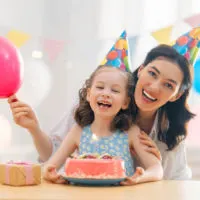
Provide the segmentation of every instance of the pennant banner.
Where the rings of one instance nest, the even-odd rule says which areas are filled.
[[[30,35],[16,30],[12,30],[8,32],[6,36],[6,38],[12,42],[15,46],[19,48],[27,42],[31,37]]]
[[[200,14],[196,14],[198,15],[195,15],[191,17],[185,19],[184,21],[190,25],[190,26],[195,27],[196,27],[200,25]]]
[[[47,53],[50,60],[50,61],[54,61],[58,56],[60,52],[64,49],[65,42],[64,41],[60,41],[48,39],[43,39],[42,43],[43,45],[44,51]]]
[[[171,42],[171,34],[173,26],[168,26],[170,27],[159,29],[161,30],[156,31],[151,34],[160,44],[162,43],[166,44],[170,44]]]
[[[200,26],[200,14],[197,14],[190,17],[182,20],[182,22],[166,27],[150,33],[151,32],[147,33],[152,36],[159,44],[162,43],[172,45],[175,38],[187,29],[189,30],[190,28]],[[65,45],[65,41],[60,41],[52,39],[47,39],[44,37],[42,37],[41,43],[43,47],[44,52],[47,54],[50,60],[51,61],[55,60],[61,51],[63,51]],[[1,35],[5,37],[12,42],[15,46],[19,48],[23,46],[32,37],[31,35],[21,31],[15,30],[10,30],[9,32],[9,28],[4,28],[0,29],[0,35]],[[138,41],[138,37],[139,38],[144,36],[135,36],[129,37],[129,45],[131,57],[135,54]]]

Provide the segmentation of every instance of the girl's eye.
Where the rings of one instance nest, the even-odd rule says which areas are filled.
[[[117,93],[121,92],[120,91],[115,89],[112,89],[112,92]]]
[[[153,76],[151,77],[156,77],[156,73],[152,71],[148,71],[149,75]]]
[[[165,86],[170,89],[174,89],[173,88],[172,84],[168,83],[165,83]]]

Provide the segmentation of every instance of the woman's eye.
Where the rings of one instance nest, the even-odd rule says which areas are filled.
[[[168,83],[165,83],[165,86],[170,89],[174,89],[173,88],[172,84]]]
[[[102,86],[96,86],[97,89],[104,89],[104,87]]]
[[[152,77],[156,77],[156,73],[152,71],[148,71],[148,72]]]

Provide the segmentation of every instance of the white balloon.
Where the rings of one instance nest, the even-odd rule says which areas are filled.
[[[32,59],[26,62],[25,61],[24,74],[24,80],[22,86],[17,94],[24,101],[35,107],[35,106],[39,105],[48,94],[51,88],[52,82],[52,78],[48,67],[44,62],[43,60],[37,59]]]

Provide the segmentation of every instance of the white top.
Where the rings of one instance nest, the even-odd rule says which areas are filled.
[[[164,179],[179,180],[183,180],[190,179],[192,176],[191,170],[188,166],[187,164],[186,153],[186,148],[185,141],[183,141],[174,149],[170,151],[166,151],[167,147],[166,143],[160,142],[157,138],[158,131],[157,133],[157,131],[158,115],[157,115],[154,122],[150,135],[149,135],[156,144],[157,146],[160,151],[162,158],[162,164],[164,172]],[[53,150],[52,155],[57,150],[61,143],[64,138],[68,132],[75,122],[73,117],[74,113],[73,115],[74,107],[69,114],[65,114],[58,124],[52,129],[50,136],[53,146]]]

